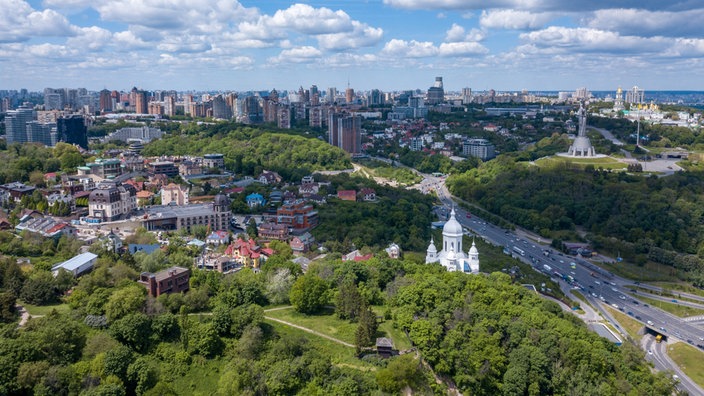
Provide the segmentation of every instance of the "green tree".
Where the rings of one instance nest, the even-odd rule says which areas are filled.
[[[142,351],[146,349],[148,345],[151,332],[151,321],[146,315],[140,312],[130,313],[112,322],[109,329],[110,335],[119,341],[137,351]]]
[[[298,278],[291,288],[289,299],[295,310],[304,313],[313,313],[319,311],[328,301],[328,286],[325,281],[314,275],[307,274]]]
[[[15,320],[17,316],[17,313],[15,307],[16,301],[16,297],[10,292],[0,292],[0,322],[11,322]]]
[[[385,392],[394,394],[398,393],[407,386],[413,389],[418,389],[422,382],[423,374],[420,364],[410,353],[402,356],[395,357],[390,360],[387,367],[377,371],[376,377],[379,388]]]
[[[373,310],[364,303],[360,309],[357,329],[355,332],[355,343],[358,353],[364,347],[373,345],[376,338],[376,334],[378,327],[376,319],[376,314],[372,311]]]
[[[105,353],[104,362],[104,374],[107,376],[113,375],[120,379],[125,383],[127,382],[127,372],[135,357],[131,349],[126,346],[121,345],[110,350]]]
[[[114,321],[131,313],[135,313],[143,308],[146,301],[146,289],[140,285],[132,285],[124,288],[119,289],[112,293],[105,305],[105,315],[110,322]]]
[[[354,321],[356,321],[363,306],[362,297],[352,277],[346,277],[339,286],[335,301],[335,311],[339,318]]]
[[[51,273],[47,271],[36,271],[25,281],[20,294],[22,300],[30,304],[39,305],[43,305],[55,302],[57,297],[54,279]]]

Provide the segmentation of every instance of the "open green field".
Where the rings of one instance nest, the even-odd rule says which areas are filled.
[[[607,306],[609,312],[619,323],[622,329],[625,329],[626,332],[634,341],[639,342],[642,337],[639,333],[644,326],[639,322],[627,315],[617,310]]]
[[[538,159],[534,162],[537,166],[549,168],[562,167],[585,167],[592,164],[597,169],[599,168],[617,170],[626,169],[628,165],[609,157],[597,158],[567,158],[556,156]]]
[[[341,366],[355,368],[364,371],[371,371],[376,369],[376,367],[359,359],[355,355],[355,349],[340,344],[311,334],[299,329],[294,328],[274,321],[264,320],[267,324],[273,327],[278,334],[284,334],[303,337],[311,341],[310,345],[317,349],[326,356],[330,356],[332,363]]]
[[[357,324],[336,317],[332,308],[328,308],[319,314],[311,315],[301,314],[292,308],[280,310],[264,312],[266,316],[283,320],[321,333],[351,344],[355,344],[355,332],[357,328]],[[411,348],[410,342],[403,331],[393,327],[394,323],[391,319],[379,323],[378,331],[380,336],[384,336],[392,339],[396,349],[401,350],[405,350]],[[372,308],[377,315],[383,315],[382,307],[376,306]],[[304,333],[309,337],[316,337],[309,333]],[[276,322],[269,321],[268,323],[274,324]],[[336,343],[343,348],[348,348]]]
[[[372,161],[360,161],[356,164],[360,166],[359,174],[360,173],[368,178],[377,177],[395,181],[402,186],[406,186],[413,185],[420,182],[423,178],[411,170],[403,167],[395,167],[380,161],[370,160]]]
[[[296,312],[293,308],[266,312],[265,315],[271,317],[279,319],[307,328],[351,344],[355,344],[355,332],[358,324],[339,319],[334,314],[334,309],[328,307],[318,314],[309,315]]]
[[[691,316],[704,315],[704,309],[701,309],[689,307],[670,302],[661,301],[656,299],[650,298],[641,294],[637,294],[636,298],[651,305],[651,306],[659,308],[674,315],[681,317],[687,317]]]
[[[34,305],[25,303],[18,299],[16,303],[24,307],[30,315],[35,316],[45,316],[52,312],[55,309],[59,313],[67,313],[71,310],[68,304],[63,303],[41,306]]]
[[[694,347],[684,343],[679,342],[667,346],[667,350],[668,354],[672,359],[680,368],[689,377],[700,386],[704,387],[704,367],[701,363],[703,356],[704,358],[703,352]]]
[[[596,262],[592,261],[592,263],[609,271],[621,277],[637,281],[650,282],[673,282],[677,280],[676,275],[676,271],[673,267],[664,265],[649,261],[642,267],[636,265],[625,261],[612,263],[602,262]]]

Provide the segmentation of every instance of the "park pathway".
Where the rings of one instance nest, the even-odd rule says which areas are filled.
[[[348,347],[355,348],[355,345],[351,344],[319,332],[302,326],[297,325],[293,323],[276,318],[271,317],[267,316],[264,316],[265,319],[281,323],[304,331],[318,336],[340,344]],[[278,309],[284,309],[282,308],[275,308]]]

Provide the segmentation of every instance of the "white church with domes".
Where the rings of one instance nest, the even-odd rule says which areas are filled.
[[[432,239],[427,250],[426,259],[426,263],[431,263],[438,262],[442,265],[449,271],[459,271],[467,273],[479,273],[479,254],[474,242],[466,255],[462,249],[463,230],[460,223],[456,220],[454,207],[450,214],[450,218],[444,225],[442,234],[443,238],[442,243],[442,251],[438,251]]]

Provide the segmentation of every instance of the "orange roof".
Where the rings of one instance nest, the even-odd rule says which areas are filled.
[[[136,193],[136,197],[139,199],[146,199],[151,198],[154,194],[154,193],[144,190]]]

